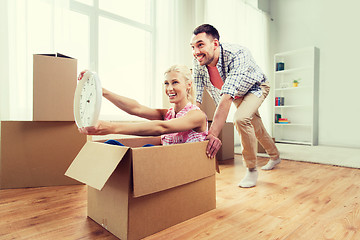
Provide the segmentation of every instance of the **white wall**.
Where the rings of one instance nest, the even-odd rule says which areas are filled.
[[[8,73],[8,67],[9,69],[8,61],[6,56],[8,55],[8,38],[7,34],[3,34],[5,32],[7,32],[7,26],[8,22],[6,21],[0,21],[0,29],[2,30],[2,34],[1,33],[0,36],[0,71],[1,75],[0,80],[0,119],[5,118],[7,118],[9,114],[8,106],[9,98],[9,85],[8,80],[7,82],[9,76]],[[7,19],[7,3],[6,1],[2,3],[1,2],[0,12],[0,16],[3,16],[3,19]]]
[[[327,0],[271,0],[271,17],[274,19],[271,24],[271,48],[272,54],[310,46],[317,46],[320,50],[319,110],[319,145],[351,147],[360,147],[360,94],[358,85],[360,84],[360,63],[359,59],[360,53],[360,36],[358,26],[360,19],[360,1],[348,0],[339,1]]]
[[[156,41],[156,45],[157,71],[156,76],[163,77],[163,74],[167,68],[174,64],[182,64],[186,65],[190,68],[192,68],[192,51],[190,45],[190,39],[192,35],[196,15],[195,11],[196,7],[196,3],[191,0],[157,0],[157,6]],[[164,91],[162,91],[162,107],[167,108],[171,106]],[[203,1],[201,0],[198,4],[199,4]]]

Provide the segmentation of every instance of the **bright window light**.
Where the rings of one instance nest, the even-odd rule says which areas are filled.
[[[140,103],[151,107],[154,101],[152,101],[153,96],[154,68],[153,52],[154,50],[154,26],[152,26],[151,15],[154,14],[151,10],[152,0],[139,0],[135,1],[113,0],[94,0],[93,6],[85,5],[83,1],[70,0],[70,10],[89,16],[89,33],[86,32],[87,28],[80,29],[83,26],[72,26],[80,30],[79,35],[83,34],[85,39],[87,34],[89,40],[87,44],[80,48],[88,47],[89,56],[82,55],[79,65],[89,63],[89,70],[98,72],[103,87],[117,94],[132,98]],[[100,119],[107,120],[137,120],[138,118],[132,116],[122,111],[104,98],[103,99],[100,115]],[[73,24],[85,24],[83,20]]]
[[[150,1],[148,0],[138,0],[134,1],[124,0],[103,0],[99,1],[99,9],[104,10],[115,14],[135,21],[147,24],[151,23],[150,22]]]
[[[90,20],[88,16],[76,12],[70,11],[70,20],[71,24],[69,33],[69,42],[72,43],[67,46],[63,46],[68,48],[66,52],[71,53],[70,57],[74,57],[78,59],[78,71],[82,71],[82,70],[90,68],[90,53],[89,51],[90,47],[90,43],[88,40],[90,36]]]
[[[93,0],[75,0],[78,2],[88,5],[93,6]]]
[[[118,94],[132,98],[145,105],[149,105],[148,97],[150,80],[149,77],[151,72],[148,67],[150,61],[148,51],[151,47],[149,42],[150,37],[149,33],[140,29],[105,18],[100,17],[99,22],[99,74],[103,87]],[[101,113],[106,118],[110,118],[116,113],[121,111],[104,98]]]

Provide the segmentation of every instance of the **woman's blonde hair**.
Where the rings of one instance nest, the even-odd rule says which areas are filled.
[[[192,74],[190,69],[185,65],[173,65],[165,71],[164,75],[166,75],[171,72],[177,72],[181,74],[184,78],[186,83],[191,83],[190,89],[188,89],[187,94],[187,99],[193,104],[195,104],[195,91],[194,87]]]

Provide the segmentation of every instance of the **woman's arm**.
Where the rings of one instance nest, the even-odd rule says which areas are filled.
[[[170,133],[181,132],[186,131],[192,129],[199,132],[206,131],[206,115],[202,111],[198,110],[192,110],[184,116],[180,118],[175,118],[167,121],[161,120],[157,120],[145,122],[135,123],[128,123],[110,122],[100,121],[93,127],[82,128],[78,130],[82,133],[90,135],[96,135],[119,134],[133,135],[142,136],[157,136]]]
[[[167,110],[165,109],[156,109],[150,108],[140,104],[135,100],[122,96],[116,94],[108,90],[103,88],[103,96],[119,108],[128,113],[129,114],[144,118],[151,120],[163,120],[165,114],[166,114]]]

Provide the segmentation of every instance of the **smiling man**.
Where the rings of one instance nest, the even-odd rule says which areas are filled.
[[[234,123],[240,135],[243,148],[242,156],[247,170],[245,176],[237,186],[247,188],[256,186],[258,175],[257,168],[257,139],[269,155],[270,159],[266,165],[261,168],[264,170],[272,170],[280,161],[279,152],[272,139],[265,129],[258,111],[258,109],[268,94],[270,89],[269,84],[266,77],[254,60],[249,50],[241,46],[234,44],[219,43],[220,37],[218,31],[212,25],[204,24],[197,27],[193,32],[190,44],[192,48],[194,57],[194,68],[193,72],[196,89],[196,101],[198,106],[201,106],[204,88],[210,93],[217,107],[214,116],[213,122],[209,131],[208,137],[209,141],[207,151],[210,156],[215,156],[221,145],[218,135],[223,127],[227,118],[232,101],[237,109],[234,115]]]

